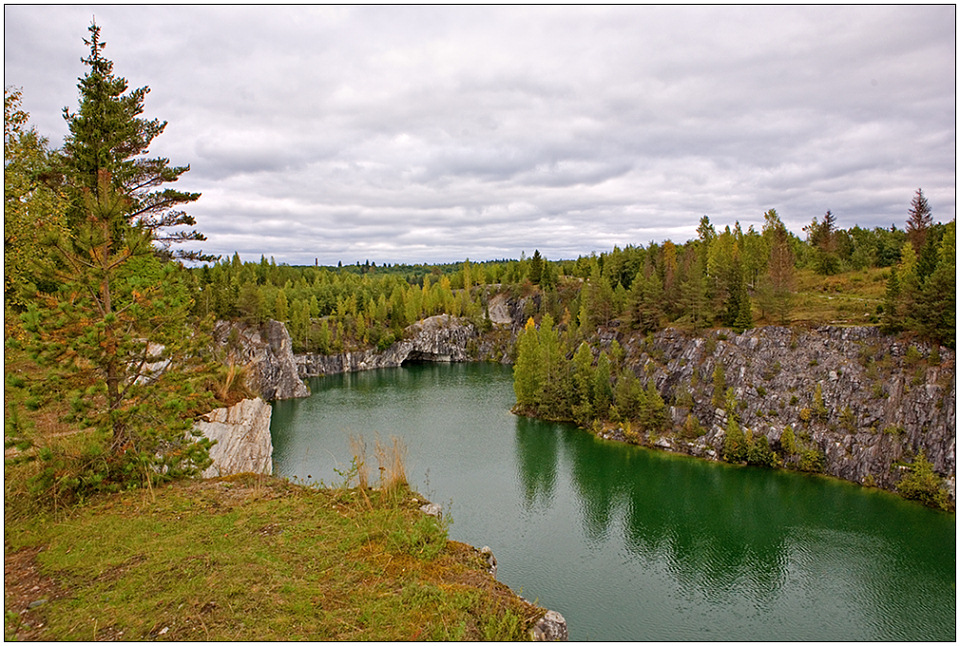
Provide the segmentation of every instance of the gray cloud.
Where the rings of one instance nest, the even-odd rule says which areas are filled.
[[[193,168],[180,183],[204,195],[190,210],[209,239],[204,250],[256,259],[262,254],[282,262],[427,262],[514,257],[537,248],[549,258],[569,257],[622,245],[688,239],[705,213],[717,224],[761,225],[763,212],[774,207],[795,232],[830,208],[843,226],[903,226],[914,190],[922,186],[938,220],[955,217],[955,8],[951,6],[739,7],[501,7],[9,6],[5,7],[5,84],[24,87],[24,105],[40,131],[57,146],[66,132],[59,109],[75,106],[87,25],[95,14],[116,71],[136,87],[150,85],[145,113],[170,123],[151,151]]]

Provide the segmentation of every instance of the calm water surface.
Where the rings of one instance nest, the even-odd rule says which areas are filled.
[[[511,368],[486,364],[423,364],[396,369],[338,375],[311,381],[312,397],[275,403],[272,424],[275,474],[310,482],[340,483],[351,462],[349,435],[363,435],[371,457],[374,438],[402,437],[408,449],[407,474],[412,486],[453,515],[450,537],[476,546],[490,545],[499,561],[498,578],[526,597],[566,616],[572,640],[956,640],[956,519],[880,492],[829,479],[711,463],[599,440],[576,428],[514,417]]]

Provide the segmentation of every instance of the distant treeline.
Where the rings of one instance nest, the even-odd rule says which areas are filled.
[[[839,229],[831,213],[805,227],[806,241],[786,230],[775,210],[769,210],[760,231],[735,224],[718,231],[706,215],[700,220],[696,238],[679,245],[669,241],[627,247],[570,260],[547,261],[538,251],[521,259],[429,265],[378,265],[370,262],[334,267],[284,265],[262,257],[258,262],[242,261],[238,255],[190,271],[198,294],[195,305],[198,314],[242,319],[255,324],[271,318],[287,322],[297,352],[331,353],[368,347],[385,348],[398,339],[406,326],[424,317],[443,313],[470,318],[483,327],[490,295],[508,291],[517,296],[539,295],[528,302],[530,316],[549,314],[577,342],[613,321],[648,334],[669,325],[696,330],[718,326],[741,330],[759,323],[790,324],[799,270],[826,277],[849,270],[890,267],[887,296],[872,319],[890,332],[912,331],[951,347],[955,347],[955,223],[931,223],[928,212],[918,225],[912,217],[905,228]]]

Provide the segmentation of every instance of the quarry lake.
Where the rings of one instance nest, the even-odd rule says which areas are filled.
[[[826,478],[713,463],[601,440],[576,428],[517,417],[508,412],[514,401],[511,367],[489,364],[420,364],[394,369],[345,374],[310,380],[311,398],[275,402],[273,412],[274,474],[301,481],[340,484],[351,463],[350,435],[364,436],[372,460],[371,481],[377,478],[372,448],[375,438],[401,437],[407,448],[406,471],[411,486],[452,515],[450,538],[477,546],[490,545],[499,563],[498,578],[526,598],[565,615],[572,640],[714,640],[739,641],[956,640],[956,517],[903,501],[893,495]]]

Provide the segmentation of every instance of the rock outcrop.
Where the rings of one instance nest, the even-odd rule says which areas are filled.
[[[549,609],[533,628],[533,641],[568,641],[568,631],[565,618],[559,613]]]
[[[349,352],[333,355],[304,354],[295,356],[299,377],[304,378],[382,368],[397,367],[411,361],[460,362],[471,360],[470,347],[479,335],[473,325],[460,319],[444,314],[425,319],[408,327],[405,331],[404,338],[383,351],[372,350]]]
[[[215,441],[209,452],[213,464],[203,472],[202,477],[209,478],[243,473],[272,474],[272,443],[270,431],[271,407],[262,398],[244,399],[230,408],[218,408],[205,415],[203,420],[196,422],[196,427],[205,437]]]
[[[670,329],[649,337],[606,334],[606,347],[619,335],[626,359],[645,385],[651,379],[670,409],[676,433],[641,438],[649,445],[718,460],[726,433],[727,414],[713,396],[717,368],[735,401],[740,427],[766,437],[770,447],[780,447],[781,436],[788,426],[801,441],[823,453],[823,472],[850,481],[893,489],[901,476],[900,463],[909,463],[922,451],[937,472],[946,478],[948,490],[955,490],[956,387],[955,352],[914,340],[907,342],[869,327],[824,327],[808,330],[778,327],[760,327],[737,334],[724,330],[708,332],[705,337],[692,337]],[[681,433],[689,415],[695,420],[700,433]]]
[[[226,347],[228,356],[238,364],[246,366],[247,386],[267,401],[310,396],[309,389],[298,376],[297,366],[292,349],[292,342],[284,323],[271,320],[259,327],[237,322],[218,322],[214,330],[214,339],[222,346]]]

